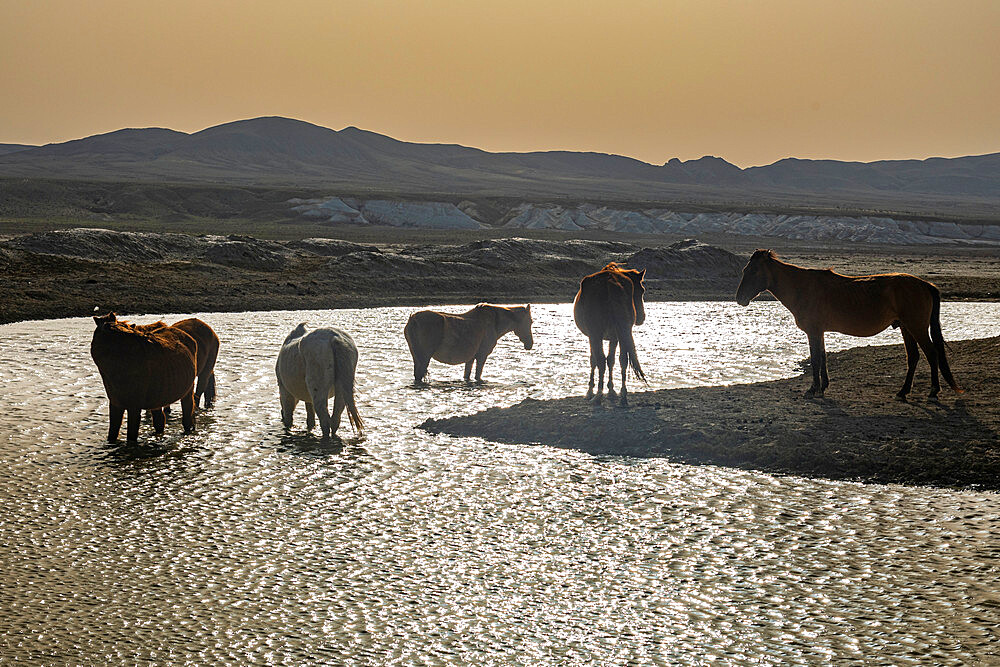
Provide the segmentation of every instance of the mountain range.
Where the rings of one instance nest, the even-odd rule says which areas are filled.
[[[610,198],[622,201],[720,197],[759,199],[808,199],[809,195],[821,195],[828,200],[860,202],[922,200],[991,203],[1000,200],[1000,153],[968,157],[881,161],[868,163],[787,158],[766,166],[741,168],[713,156],[687,161],[673,159],[659,166],[622,156],[590,152],[554,151],[519,153],[493,153],[461,145],[409,143],[351,126],[338,131],[297,120],[279,117],[265,117],[226,123],[191,134],[163,128],[125,129],[67,142],[36,146],[0,144],[0,177],[82,180],[228,184],[322,188],[344,192],[441,193],[488,196]]]

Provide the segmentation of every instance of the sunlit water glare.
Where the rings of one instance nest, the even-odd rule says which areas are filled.
[[[583,395],[588,371],[586,340],[575,330],[569,305],[534,305],[534,349],[526,352],[513,335],[503,339],[485,366],[485,386],[461,383],[462,368],[431,363],[429,388],[412,388],[412,367],[401,331],[410,309],[200,314],[221,336],[218,407],[197,416],[197,433],[182,437],[176,412],[159,440],[144,423],[138,447],[106,445],[107,401],[88,348],[94,325],[87,317],[0,326],[0,662],[22,659],[40,663],[515,664],[700,664],[719,657],[724,663],[917,662],[964,664],[997,660],[1000,619],[1000,496],[988,493],[822,481],[647,459],[596,457],[570,450],[431,435],[415,428],[422,420],[536,399]],[[807,351],[805,338],[776,304],[648,303],[648,322],[636,331],[638,352],[653,388],[759,381],[794,375]],[[346,329],[359,344],[358,405],[369,431],[362,440],[342,425],[343,443],[325,444],[305,431],[301,404],[291,434],[282,430],[272,365],[282,338],[299,322]],[[1000,334],[1000,304],[944,303],[941,317],[949,340]],[[896,331],[868,340],[829,336],[830,351],[862,343],[899,342]]]

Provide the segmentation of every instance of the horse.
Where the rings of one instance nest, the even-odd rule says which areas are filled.
[[[318,415],[324,441],[335,435],[346,407],[351,427],[360,434],[363,424],[355,403],[355,377],[358,353],[354,340],[346,333],[336,328],[318,328],[306,333],[306,325],[303,321],[285,339],[279,352],[275,368],[278,386],[282,421],[286,429],[291,428],[294,409],[300,400],[305,402],[308,431],[315,425],[314,411]],[[332,416],[328,408],[328,400],[334,397]]]
[[[481,383],[484,363],[500,338],[508,333],[513,332],[523,344],[526,351],[533,347],[531,306],[507,307],[481,303],[465,313],[455,314],[426,310],[413,313],[404,328],[404,335],[413,359],[415,384],[422,384],[431,358],[449,365],[465,364],[464,379],[469,383],[474,361],[476,365],[475,381]]]
[[[905,401],[912,387],[913,376],[922,349],[930,364],[932,385],[929,398],[935,401],[940,390],[938,369],[953,390],[962,393],[950,370],[940,325],[940,293],[936,285],[909,274],[895,273],[854,276],[841,275],[830,269],[810,269],[782,262],[772,250],[759,249],[754,252],[746,266],[736,296],[737,303],[744,306],[763,291],[768,290],[793,314],[797,326],[808,335],[813,381],[806,397],[821,397],[829,384],[824,337],[825,332],[830,331],[861,337],[873,336],[891,326],[900,329],[906,350],[907,374],[903,385],[895,397]]]
[[[637,357],[632,331],[633,326],[642,325],[645,319],[643,296],[645,289],[643,283],[645,270],[628,269],[612,261],[601,270],[582,279],[574,301],[574,320],[579,330],[589,339],[591,368],[588,391],[585,397],[599,405],[603,397],[605,366],[608,373],[608,397],[613,400],[616,396],[613,386],[613,365],[616,348],[620,343],[621,388],[620,406],[628,407],[626,380],[627,370],[630,366],[638,378],[645,382],[645,376]],[[600,374],[596,396],[594,390],[594,373],[595,367]],[[609,341],[609,349],[606,357],[603,350],[603,340]]]
[[[213,407],[216,396],[216,387],[214,371],[219,349],[219,338],[210,326],[198,318],[188,318],[169,325],[184,331],[194,338],[198,344],[197,363],[197,383],[193,397],[195,408],[199,407],[200,399],[204,394],[206,409]],[[152,331],[168,325],[161,321],[145,325],[135,325],[139,328]],[[165,406],[164,411],[169,415],[169,406]]]
[[[197,382],[193,397],[195,407],[198,407],[202,396],[204,396],[204,407],[208,409],[213,407],[216,397],[216,384],[214,372],[220,345],[219,338],[213,329],[205,322],[197,318],[189,318],[173,323],[172,326],[186,332],[195,339],[198,345],[197,364]]]
[[[185,434],[194,431],[194,412],[193,389],[197,366],[197,342],[186,331],[165,325],[149,328],[118,321],[114,312],[94,317],[96,326],[91,345],[91,355],[100,372],[110,405],[108,443],[117,442],[124,414],[128,412],[127,431],[127,442],[137,442],[142,410],[151,411],[155,434],[163,434],[165,422],[163,407],[180,400],[182,408],[182,422]]]

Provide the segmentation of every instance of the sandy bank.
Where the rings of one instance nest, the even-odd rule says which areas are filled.
[[[624,242],[591,240],[488,239],[456,244],[372,244],[323,239],[268,241],[246,236],[191,235],[126,232],[96,229],[74,229],[19,236],[0,243],[0,268],[5,278],[5,291],[0,300],[0,323],[31,319],[78,316],[111,310],[120,314],[325,308],[491,302],[563,302],[572,300],[581,278],[611,261],[626,262],[637,268],[647,268],[647,300],[713,299],[732,298],[745,260],[723,249],[690,240],[652,249]]]
[[[1000,489],[1000,338],[952,342],[950,357],[957,380],[969,391],[960,395],[943,388],[940,403],[926,401],[930,375],[925,361],[921,361],[909,403],[893,400],[906,372],[902,345],[857,348],[829,355],[831,385],[823,399],[807,399],[801,396],[812,380],[808,373],[791,379],[753,384],[631,393],[631,408],[593,407],[582,398],[585,386],[581,383],[580,396],[552,401],[527,400],[509,408],[494,408],[469,416],[427,420],[421,427],[431,431],[518,444],[541,444],[582,450],[590,453],[636,456],[663,456],[678,462],[719,465],[824,478]]]

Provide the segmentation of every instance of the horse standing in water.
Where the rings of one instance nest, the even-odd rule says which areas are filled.
[[[769,291],[794,315],[797,326],[808,335],[813,382],[806,396],[822,396],[829,384],[824,338],[824,332],[832,331],[860,337],[874,336],[889,326],[900,328],[905,346],[908,369],[905,382],[895,397],[904,401],[911,389],[915,369],[922,349],[931,367],[931,383],[930,399],[935,400],[939,392],[938,368],[953,391],[962,392],[953,377],[947,359],[940,324],[940,293],[935,285],[908,274],[896,273],[861,276],[845,276],[828,269],[809,269],[782,262],[772,250],[757,250],[750,258],[737,291],[736,300],[743,307],[763,291]]]
[[[216,387],[214,371],[219,349],[219,338],[211,327],[200,319],[194,318],[188,318],[169,325],[188,333],[198,343],[197,358],[197,383],[193,397],[195,407],[199,407],[200,399],[204,394],[206,409],[213,407],[216,396]],[[152,331],[167,326],[164,322],[159,321],[154,323],[145,325],[136,325],[137,329]],[[165,413],[169,415],[169,406],[165,406]]]
[[[587,397],[599,405],[602,400],[606,366],[608,374],[608,397],[613,400],[616,396],[613,386],[613,366],[616,347],[620,344],[621,387],[620,406],[628,406],[626,382],[627,369],[631,366],[637,377],[645,382],[645,377],[638,360],[632,333],[633,326],[641,325],[645,319],[643,296],[645,289],[643,285],[645,270],[626,269],[613,262],[608,264],[600,271],[583,278],[574,302],[574,319],[580,331],[589,338],[591,369]],[[599,375],[597,394],[594,393],[594,372],[597,368]],[[609,340],[609,349],[606,357],[603,350],[603,340]]]
[[[195,339],[198,345],[197,364],[197,382],[193,396],[194,404],[197,408],[203,395],[205,409],[213,407],[216,396],[216,386],[214,370],[218,355],[220,345],[218,336],[210,326],[198,318],[189,318],[173,323],[172,326],[186,332]]]
[[[354,340],[346,333],[336,328],[318,328],[306,334],[306,323],[300,323],[286,338],[279,353],[275,368],[279,390],[282,421],[286,429],[291,427],[295,408],[300,400],[306,403],[307,429],[311,430],[315,424],[314,412],[318,414],[323,440],[335,435],[346,407],[350,423],[357,433],[362,431],[363,424],[355,403],[354,389],[358,353]],[[332,416],[328,406],[328,400],[334,397]]]
[[[103,316],[94,316],[96,326],[91,345],[91,354],[100,372],[110,404],[108,442],[117,442],[124,414],[128,412],[127,431],[127,442],[137,442],[141,413],[144,409],[151,412],[155,433],[163,434],[165,422],[163,407],[180,400],[182,408],[182,421],[185,433],[194,431],[194,412],[193,391],[196,372],[197,342],[185,331],[159,323],[155,327],[134,325],[118,321],[114,312]]]
[[[506,307],[482,303],[471,310],[460,314],[453,314],[427,310],[412,314],[404,328],[404,334],[413,359],[415,384],[422,384],[431,358],[450,365],[465,364],[464,380],[470,381],[473,363],[476,363],[475,380],[482,383],[482,373],[485,360],[495,347],[499,338],[512,331],[529,351],[533,345],[531,328],[532,322],[530,305],[521,307]]]

